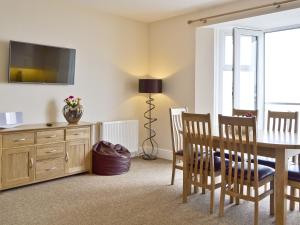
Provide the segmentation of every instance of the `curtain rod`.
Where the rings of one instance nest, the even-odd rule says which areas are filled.
[[[282,5],[297,1],[299,0],[287,0],[285,1],[275,2],[273,3],[257,6],[249,8],[238,10],[230,12],[220,14],[211,16],[198,19],[192,20],[188,20],[187,23],[190,24],[197,22],[200,22],[207,23],[207,20],[212,19],[229,15],[231,15],[244,12],[260,9],[270,7],[280,8],[281,6]]]

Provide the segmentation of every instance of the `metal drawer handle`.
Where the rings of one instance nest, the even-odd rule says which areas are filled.
[[[73,135],[77,136],[81,134],[79,133],[74,133]]]
[[[57,168],[55,167],[51,167],[53,168],[44,169],[47,171],[55,170]]]
[[[52,149],[54,150],[47,151],[46,153],[48,154],[56,152],[58,150]]]
[[[34,160],[33,158],[30,158],[29,163],[29,168],[33,168]]]
[[[65,161],[68,162],[69,160],[69,155],[67,151],[65,158]]]
[[[54,138],[58,136],[56,135],[52,135],[50,136],[45,137],[47,138]]]
[[[12,141],[17,142],[25,141],[27,139],[25,138],[19,138],[21,139],[16,139]]]

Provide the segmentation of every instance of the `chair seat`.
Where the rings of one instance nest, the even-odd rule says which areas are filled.
[[[224,152],[225,158],[225,159],[229,159],[229,155],[230,156],[228,151],[227,150]],[[214,156],[220,157],[221,159],[221,152],[217,151],[214,153]],[[238,161],[241,161],[241,157],[242,156],[238,155]],[[232,157],[233,161],[235,160],[235,156],[233,153]]]
[[[214,171],[220,171],[221,169],[221,158],[216,156],[214,156]],[[198,169],[200,169],[200,158],[199,156],[198,163]],[[203,161],[203,168],[205,168],[205,163],[207,162]],[[228,165],[228,160],[226,160],[226,165]]]
[[[276,162],[274,158],[273,158],[258,156],[257,158],[258,164],[270,167],[275,169]]]
[[[183,156],[183,150],[178,150],[175,154],[175,155],[182,156]]]
[[[273,158],[259,156],[257,157],[258,161],[258,164],[270,167],[275,169],[276,164],[276,160]],[[290,167],[295,168],[292,166],[296,165],[294,163],[289,161],[289,169]],[[253,160],[252,161],[253,163]]]
[[[258,173],[258,180],[260,181],[270,176],[275,174],[275,170],[273,168],[266,166],[262,165],[258,165],[258,169],[257,167]],[[247,180],[248,169],[248,165],[245,161],[244,166],[244,179]],[[251,180],[254,181],[254,165],[255,164],[251,163]],[[238,166],[238,177],[240,177],[241,171],[241,164],[239,161]],[[229,173],[229,169],[227,166],[226,174],[228,175]],[[233,174],[234,172],[234,167],[233,165],[232,172]]]
[[[289,164],[288,171],[288,179],[293,181],[300,182],[300,166],[298,165],[293,164]]]

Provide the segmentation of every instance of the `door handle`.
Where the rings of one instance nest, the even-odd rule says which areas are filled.
[[[57,150],[54,149],[46,152],[47,154],[48,152],[48,154],[56,152]]]
[[[21,139],[16,139],[12,141],[17,142],[25,141],[27,139],[25,138],[19,138]]]
[[[57,167],[54,167],[46,169],[46,171],[49,171],[57,169],[55,168]]]
[[[52,136],[48,136],[45,138],[55,138],[57,136],[55,135],[50,135]]]

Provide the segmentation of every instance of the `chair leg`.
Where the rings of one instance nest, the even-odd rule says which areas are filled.
[[[207,178],[205,174],[202,181],[202,185],[206,185],[207,183]],[[202,194],[205,194],[206,192],[206,188],[204,187],[202,187]]]
[[[188,191],[188,187],[190,187],[189,184],[189,178],[188,174],[187,169],[185,166],[183,169],[183,191],[182,195],[183,199],[183,203],[186,203],[187,201]]]
[[[270,189],[273,190],[273,192],[270,196],[270,215],[273,216],[274,214],[275,207],[274,203],[274,180],[270,182]]]
[[[192,185],[191,181],[192,177],[188,176],[187,189],[187,193],[189,197],[192,193]]]
[[[240,199],[241,198],[237,197],[235,199],[235,204],[238,205],[240,204]],[[240,193],[240,185],[237,184],[237,192]]]
[[[290,211],[294,211],[295,207],[295,201],[291,199],[290,202]],[[295,195],[295,188],[294,187],[290,187],[290,195],[294,197]]]
[[[254,217],[254,225],[258,225],[259,210],[259,202],[257,199],[255,202],[255,207],[254,212],[255,210]]]
[[[171,185],[174,185],[175,173],[176,159],[177,158],[173,156],[172,168],[172,172]]]
[[[224,209],[225,193],[225,185],[222,185],[221,189],[220,200],[219,212],[219,216],[224,216]]]
[[[215,191],[214,186],[212,186],[210,193],[210,214],[212,214],[214,209],[214,189]]]
[[[231,195],[230,197],[230,203],[231,205],[234,201],[234,199]]]
[[[238,205],[239,205],[240,201],[240,198],[239,197],[235,197],[235,204]],[[239,191],[240,186],[238,184],[236,188],[237,193],[240,193],[240,189]]]
[[[235,204],[238,205],[240,204],[240,198],[236,197],[235,200]]]
[[[194,193],[198,193],[199,191],[199,187],[195,185],[194,188]]]

